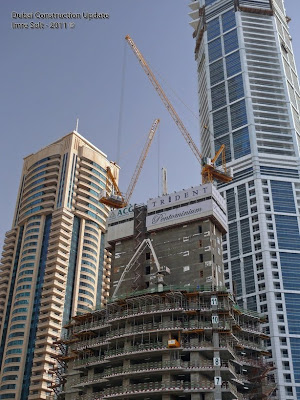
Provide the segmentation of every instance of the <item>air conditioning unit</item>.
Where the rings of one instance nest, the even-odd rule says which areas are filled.
[[[204,251],[210,251],[211,250],[211,246],[206,246],[204,249]]]
[[[206,261],[205,263],[205,267],[209,267],[212,266],[212,261]]]
[[[208,232],[204,232],[204,237],[209,237],[210,235],[210,231],[206,231]]]

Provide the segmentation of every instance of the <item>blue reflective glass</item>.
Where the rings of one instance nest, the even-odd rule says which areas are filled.
[[[229,102],[231,103],[243,97],[244,97],[243,77],[242,74],[240,74],[228,80],[228,86],[229,98]]]
[[[206,6],[210,5],[218,0],[205,0],[205,4]]]
[[[285,290],[300,290],[300,267],[299,269],[300,261],[300,254],[294,253],[286,253],[280,252],[281,272],[282,270],[283,285]]]
[[[276,229],[277,231],[278,245],[280,249],[293,250],[300,250],[300,238],[299,233],[298,222],[297,217],[288,216],[282,215],[275,215]]]
[[[229,53],[237,49],[238,49],[239,45],[238,42],[237,31],[236,29],[224,35],[224,44],[225,54]]]
[[[66,288],[65,301],[63,317],[63,326],[70,320],[71,316],[71,312],[73,305],[73,293],[75,284],[75,280],[77,263],[76,264],[78,250],[78,246],[80,226],[80,220],[76,215],[74,218],[70,252],[68,271]]]
[[[208,46],[209,62],[215,61],[217,59],[221,57],[222,57],[222,53],[221,38],[218,38],[209,43]]]
[[[300,295],[298,294],[286,293],[285,295],[286,307],[289,330],[290,335],[291,334],[295,334],[300,335],[300,323],[299,325],[300,317]]]
[[[208,41],[209,41],[220,35],[220,27],[219,18],[215,18],[207,23],[207,35]]]
[[[222,107],[226,105],[226,97],[225,82],[222,83],[211,88],[212,108],[214,110],[215,110]]]
[[[231,262],[232,279],[235,289],[237,297],[242,295],[241,270],[240,260],[238,259]]]
[[[250,154],[250,144],[248,127],[246,127],[242,129],[237,131],[232,134],[233,142],[234,158],[237,159],[244,156],[248,154]]]
[[[222,14],[222,21],[223,33],[224,33],[233,28],[236,26],[235,14],[234,9],[232,9],[226,12],[227,13]]]
[[[210,72],[210,81],[211,85],[215,85],[215,84],[224,80],[224,74],[223,59],[221,59],[217,61],[211,64],[210,64],[209,68]]]
[[[295,381],[296,383],[300,383],[300,338],[296,338],[292,337],[290,338],[292,357],[293,361],[294,373]],[[297,398],[299,399],[298,395]]]
[[[245,100],[242,100],[230,106],[231,120],[232,128],[233,130],[247,124],[247,120],[246,107]]]
[[[222,109],[213,113],[213,120],[214,136],[217,137],[226,133],[229,131],[229,127],[227,109],[226,107]]]
[[[291,182],[279,181],[271,181],[271,185],[273,202],[274,210],[275,212],[292,213],[296,213],[295,205],[293,189]]]

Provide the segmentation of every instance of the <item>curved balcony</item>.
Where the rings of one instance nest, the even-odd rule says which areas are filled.
[[[134,326],[130,328],[123,328],[116,330],[111,331],[107,333],[107,336],[110,340],[128,336],[141,334],[154,332],[155,333],[160,331],[181,330],[182,328],[182,321],[168,321],[170,322],[150,323],[138,326]]]
[[[203,380],[197,384],[192,384],[194,383],[180,381],[160,382],[151,382],[134,384],[130,384],[124,387],[120,386],[108,388],[103,391],[83,396],[77,399],[84,400],[99,400],[113,398],[122,398],[125,396],[130,396],[130,398],[140,397],[142,395],[166,393],[170,393],[174,394],[178,393],[186,393],[209,392],[215,389],[214,385],[211,381],[207,381]],[[226,390],[230,390],[229,385],[225,384],[223,386]]]
[[[73,381],[74,386],[85,386],[92,385],[96,383],[102,383],[107,381],[108,379],[117,378],[128,376],[132,377],[141,374],[145,374],[150,375],[159,373],[167,371],[187,372],[204,371],[208,371],[214,374],[214,368],[212,360],[204,360],[198,363],[184,362],[179,359],[177,360],[168,361],[162,362],[151,362],[134,365],[127,367],[123,367],[107,368],[104,372],[100,374],[96,374],[92,377],[87,376],[80,378],[80,382]],[[231,368],[228,362],[222,362],[221,370],[227,370]]]

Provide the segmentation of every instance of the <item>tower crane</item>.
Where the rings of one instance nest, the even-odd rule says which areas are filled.
[[[230,182],[232,179],[231,173],[226,168],[226,162],[222,163],[222,169],[216,167],[215,162],[222,152],[223,156],[225,162],[225,147],[223,144],[212,160],[203,157],[188,131],[184,125],[176,111],[163,90],[160,84],[151,70],[145,59],[135,44],[131,37],[128,34],[125,38],[138,60],[144,71],[160,97],[163,103],[169,112],[182,134],[198,161],[202,166],[202,177],[203,183],[211,182],[215,179],[222,182]]]
[[[158,118],[153,123],[150,130],[145,144],[136,166],[135,170],[125,195],[122,194],[118,186],[115,178],[110,167],[107,167],[107,172],[106,187],[105,191],[99,201],[104,204],[110,207],[119,209],[120,208],[126,207],[131,197],[137,182],[153,139],[160,121]],[[113,191],[111,188],[112,185]]]

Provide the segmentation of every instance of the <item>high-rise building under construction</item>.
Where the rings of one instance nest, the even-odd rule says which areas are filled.
[[[86,312],[105,302],[105,297],[108,293],[105,280],[102,273],[110,259],[109,254],[105,254],[103,233],[106,229],[107,207],[99,203],[99,194],[106,184],[106,170],[109,165],[117,178],[119,168],[108,161],[106,155],[76,132],[72,132],[56,142],[25,158],[12,228],[6,235],[0,268],[0,381],[0,399],[37,400],[46,399],[51,392],[52,377],[51,371],[55,366],[55,361],[52,357],[55,353],[54,342],[61,336],[62,328],[74,314]]]
[[[265,331],[270,334],[269,350],[277,368],[274,374],[278,389],[277,399],[300,399],[300,269],[300,237],[299,233],[300,169],[299,147],[300,143],[300,126],[299,122],[300,92],[288,24],[291,20],[286,14],[283,0],[195,0],[190,4],[192,21],[196,45],[195,50],[198,72],[199,111],[201,127],[201,141],[202,153],[207,156],[214,154],[221,144],[226,144],[226,165],[233,167],[234,179],[230,184],[220,184],[219,188],[227,202],[229,229],[223,243],[226,282],[234,290],[241,305],[268,314]]]
[[[57,342],[60,351],[57,356],[60,368],[55,386],[60,399],[74,400],[129,399],[173,400],[178,399],[195,400],[213,400],[230,399],[263,400],[274,390],[275,385],[266,381],[267,373],[274,368],[271,364],[263,362],[262,355],[266,354],[262,341],[268,338],[261,330],[261,316],[237,306],[232,295],[224,286],[224,273],[222,261],[222,235],[227,231],[226,202],[211,183],[148,200],[147,205],[130,206],[113,212],[109,218],[107,235],[108,249],[112,253],[111,296],[105,307],[83,315],[74,316],[68,327],[68,335]]]

